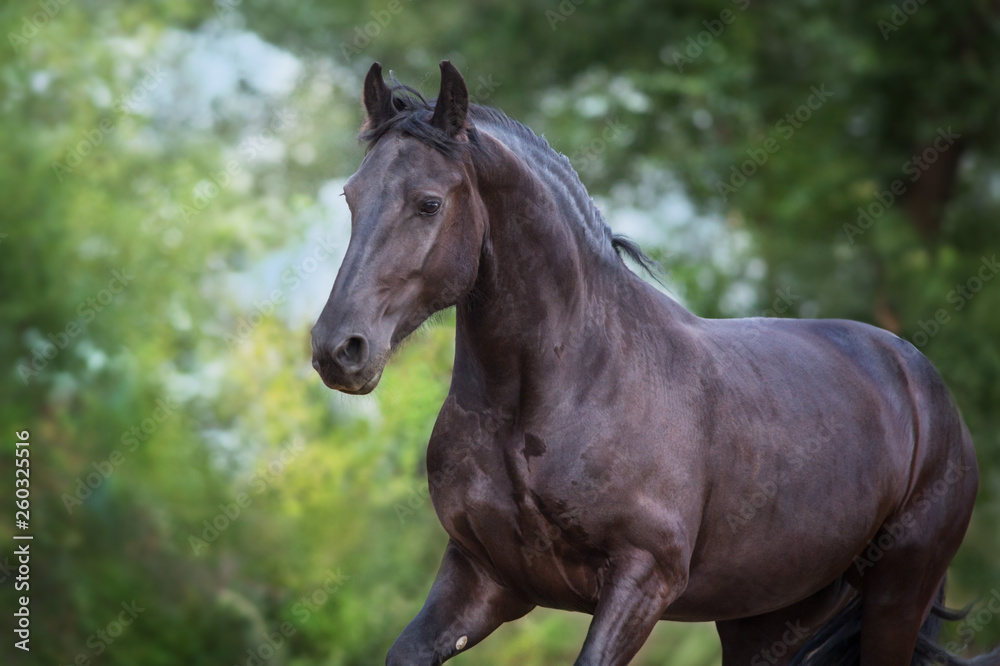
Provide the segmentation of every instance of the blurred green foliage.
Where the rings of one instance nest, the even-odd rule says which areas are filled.
[[[6,42],[0,50],[0,321],[3,488],[12,488],[14,431],[31,430],[32,474],[32,653],[13,650],[7,611],[1,655],[15,663],[340,665],[379,663],[395,636],[423,603],[446,539],[426,498],[424,446],[450,378],[453,320],[447,314],[422,330],[392,361],[374,398],[350,399],[327,392],[309,368],[308,324],[320,309],[337,261],[308,262],[338,210],[322,193],[359,164],[360,77],[375,58],[429,96],[436,92],[438,59],[449,57],[465,74],[475,97],[523,120],[571,158],[613,222],[636,234],[667,268],[669,288],[698,314],[845,317],[873,322],[916,342],[945,375],[978,443],[983,486],[970,532],[953,566],[950,601],[958,605],[1000,589],[1000,351],[1000,281],[974,283],[983,261],[1000,250],[1000,39],[996,5],[985,0],[952,3],[687,1],[674,3],[534,0],[526,3],[358,2],[52,0],[3,4],[0,15]],[[456,664],[570,664],[586,632],[587,617],[540,610],[502,629]],[[694,665],[720,662],[712,625],[661,624],[635,663]],[[1000,619],[992,617],[974,632],[970,652],[1000,642]],[[943,130],[959,136],[914,172],[913,163]],[[15,606],[8,547],[0,594],[4,610]],[[116,636],[122,603],[143,610]],[[9,503],[0,530],[5,544],[15,530]],[[816,89],[830,92],[806,112],[799,111]],[[859,206],[874,218],[859,228]]]

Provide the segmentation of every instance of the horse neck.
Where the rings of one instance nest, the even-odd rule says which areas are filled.
[[[643,283],[615,257],[610,247],[604,248],[586,238],[578,207],[567,208],[523,161],[502,149],[499,162],[485,173],[477,171],[478,189],[488,217],[478,276],[474,287],[457,309],[456,359],[453,389],[491,405],[498,403],[517,404],[537,391],[544,391],[546,380],[558,375],[556,366],[570,364],[583,339],[597,326],[613,326],[620,310],[617,299]]]

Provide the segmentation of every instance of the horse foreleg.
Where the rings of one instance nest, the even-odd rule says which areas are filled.
[[[600,595],[584,645],[575,666],[613,666],[626,664],[635,656],[670,603],[681,594],[687,579],[678,572],[664,572],[649,553],[641,553],[626,559],[613,561],[602,585]]]
[[[503,623],[521,617],[534,607],[522,601],[490,578],[452,543],[448,543],[442,563],[424,606],[415,618],[410,622],[391,647],[386,660],[387,666],[435,666],[480,642]]]

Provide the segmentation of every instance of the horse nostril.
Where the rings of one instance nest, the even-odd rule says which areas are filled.
[[[349,337],[343,342],[338,347],[334,354],[335,360],[346,370],[352,370],[357,369],[365,363],[367,359],[368,347],[367,341],[364,337],[355,335]]]

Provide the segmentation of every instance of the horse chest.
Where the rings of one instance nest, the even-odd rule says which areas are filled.
[[[451,537],[507,585],[517,588],[540,604],[577,610],[590,610],[596,601],[605,559],[591,544],[584,519],[587,510],[585,498],[569,492],[559,493],[539,481],[543,443],[521,434],[514,440],[501,428],[482,427],[483,419],[470,419],[467,412],[440,417],[428,449],[428,472],[432,502],[442,524]]]

